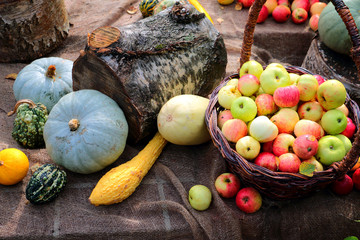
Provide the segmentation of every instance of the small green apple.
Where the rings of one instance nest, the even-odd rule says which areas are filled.
[[[300,75],[295,73],[289,73],[290,79],[291,84],[293,85],[297,85],[297,83],[300,77]]]
[[[246,62],[240,67],[239,74],[240,78],[241,77],[246,74],[250,74],[254,75],[259,79],[262,72],[263,72],[263,68],[261,64],[258,62],[254,60],[250,60]]]
[[[337,134],[339,135],[334,135],[338,138],[343,142],[345,148],[345,152],[348,153],[352,147],[352,143],[350,139],[344,135],[342,134]]]
[[[304,74],[300,76],[296,85],[298,87],[300,94],[300,100],[306,102],[304,101],[309,101],[315,99],[318,87],[318,82],[316,78],[313,75],[309,74]]]
[[[232,116],[236,119],[240,119],[244,121],[244,122],[248,122],[254,119],[257,113],[257,107],[255,101],[249,97],[245,97],[243,96],[234,100],[230,108]]]
[[[218,101],[220,105],[226,109],[230,109],[231,107],[232,102],[239,97],[241,97],[242,96],[240,92],[237,88],[237,86],[231,85],[226,85],[220,88],[218,95]]]
[[[260,85],[263,90],[267,93],[272,95],[278,87],[285,87],[291,85],[290,77],[288,72],[285,70],[279,67],[267,67],[262,73],[260,77]]]
[[[244,136],[237,141],[236,146],[236,151],[243,157],[248,160],[251,160],[256,158],[260,152],[261,145],[260,144],[256,139],[250,136]]]
[[[306,162],[312,164],[314,164],[315,168],[315,172],[323,171],[324,169],[322,164],[318,161],[316,159],[313,155],[310,159],[303,160],[302,162]]]
[[[346,99],[346,90],[344,85],[339,81],[335,79],[330,79],[321,84],[318,88],[317,93],[317,97],[318,101],[322,106],[324,109],[328,110],[332,109],[337,108],[344,104]]]
[[[274,62],[275,63],[269,63],[271,64],[267,65],[265,69],[268,69],[274,67],[280,68],[284,70],[286,70],[286,69],[282,64]]]
[[[331,135],[327,135],[323,137],[318,141],[318,150],[316,154],[316,159],[322,164],[326,166],[328,166],[335,162],[341,161],[344,157],[346,154],[345,146],[341,140],[335,136]]]
[[[234,78],[230,80],[225,84],[227,85],[231,85],[236,87],[237,89],[238,83],[238,79],[236,78]]]
[[[347,125],[347,118],[345,114],[341,111],[337,109],[331,109],[324,113],[324,114],[321,119],[321,123],[320,123],[325,132],[329,134],[334,135],[339,134],[344,131]]]
[[[189,202],[192,207],[196,210],[201,211],[208,209],[211,203],[212,199],[212,195],[210,189],[203,185],[195,185],[189,189]]]

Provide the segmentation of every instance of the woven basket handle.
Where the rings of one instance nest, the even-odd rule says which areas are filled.
[[[342,0],[330,0],[334,5],[336,10],[342,19],[345,24],[350,36],[353,45],[351,51],[351,56],[357,68],[358,79],[360,79],[360,40],[359,31],[349,9]],[[246,61],[250,60],[251,52],[251,47],[253,43],[254,36],[254,32],[256,24],[260,11],[266,0],[256,0],[250,9],[248,18],[245,26],[244,33],[244,37],[241,50],[240,63],[240,68]]]
[[[350,36],[352,43],[351,56],[357,68],[358,79],[360,80],[360,40],[359,31],[349,9],[342,0],[330,0],[333,4],[336,10],[345,24]],[[240,63],[240,68],[246,61],[250,60],[251,52],[251,47],[253,43],[254,36],[254,32],[256,24],[260,11],[266,0],[256,0],[250,9],[248,18],[245,26],[244,33],[244,37],[241,50]],[[360,153],[360,135],[359,126],[357,123],[357,130],[353,144],[351,149],[343,160],[343,161],[334,163],[332,166],[338,177],[342,176],[347,173],[352,166],[354,162],[354,160],[358,158]]]

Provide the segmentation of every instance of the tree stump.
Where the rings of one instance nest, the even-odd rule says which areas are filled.
[[[109,96],[117,102],[124,112],[129,125],[129,141],[137,142],[157,130],[157,115],[164,103],[174,96],[182,94],[195,94],[203,96],[208,96],[224,77],[227,63],[227,54],[223,38],[208,19],[191,6],[187,4],[183,6],[170,7],[155,15],[126,26],[116,27],[102,27],[95,30],[89,35],[87,45],[79,58],[74,62],[73,71],[73,90],[86,89],[96,89]]]
[[[327,47],[316,37],[315,37],[312,42],[301,66],[315,74],[319,74],[329,79],[336,79],[342,82],[351,98],[359,104],[360,102],[360,81],[359,77],[357,73],[357,68],[352,58],[349,56],[337,53]]]
[[[28,62],[40,57],[44,56],[49,53],[61,44],[67,37],[69,29],[69,24],[68,15],[65,6],[64,0],[0,0],[0,62]]]

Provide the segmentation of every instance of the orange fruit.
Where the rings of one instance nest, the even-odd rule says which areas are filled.
[[[18,149],[14,148],[8,148],[1,151],[0,152],[0,184],[5,185],[13,185],[21,181],[27,174],[29,167],[29,161],[25,153]]]
[[[359,168],[360,168],[360,157],[359,157],[357,162],[350,171],[354,171]]]

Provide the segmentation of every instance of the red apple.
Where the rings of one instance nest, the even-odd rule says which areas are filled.
[[[310,6],[317,2],[321,1],[319,0],[311,0],[309,1],[310,5]]]
[[[331,188],[333,192],[339,195],[346,195],[350,193],[353,189],[353,181],[351,177],[349,175],[345,174],[343,178],[335,180],[332,184],[331,182]]]
[[[324,81],[325,83],[325,79],[320,75],[317,74],[313,75],[317,80],[318,81],[318,85],[321,85]]]
[[[268,142],[262,143],[261,147],[262,145],[262,152],[267,152],[272,153],[273,145],[274,140]]]
[[[275,21],[281,23],[285,22],[289,19],[291,15],[291,11],[290,8],[284,5],[278,5],[273,11],[272,15]]]
[[[257,92],[260,86],[260,82],[258,78],[255,75],[251,74],[246,74],[244,75],[243,75],[239,78],[237,88],[241,93],[244,96],[250,96]]]
[[[267,115],[275,113],[278,109],[277,105],[275,103],[272,95],[263,93],[265,94],[263,94],[258,95],[255,99],[255,101],[257,108],[257,115],[259,116],[263,115]]]
[[[260,11],[257,21],[257,23],[261,23],[265,22],[265,21],[268,17],[269,13],[268,8],[264,5],[263,5]]]
[[[227,120],[232,119],[233,119],[233,117],[230,110],[229,109],[225,109],[227,110],[224,110],[219,113],[217,123],[218,123],[218,127],[221,129],[223,125]]]
[[[299,101],[300,93],[298,87],[294,85],[289,85],[291,86],[281,87],[277,88],[274,93],[273,95],[274,101],[276,105],[283,108],[288,107],[290,108],[295,106],[297,105]]]
[[[269,119],[278,127],[279,133],[287,133],[292,134],[294,130],[294,128],[299,120],[299,116],[297,112],[294,110],[290,108],[282,108],[274,115]]]
[[[311,120],[315,122],[316,122],[322,119],[321,118],[324,112],[322,106],[316,101],[307,101],[309,102],[305,102],[298,107],[298,112],[300,119],[304,119]]]
[[[300,24],[304,23],[307,19],[308,17],[308,13],[305,9],[301,8],[297,8],[292,11],[292,21],[296,24]]]
[[[294,133],[296,137],[307,134],[315,136],[317,140],[318,140],[325,135],[324,129],[323,129],[319,123],[309,120],[305,119],[301,119],[301,120],[297,122],[294,128]]]
[[[309,159],[317,153],[318,147],[318,142],[315,136],[306,134],[304,135],[302,135],[296,138],[293,144],[293,150],[294,152],[299,158],[304,159]]]
[[[236,197],[235,201],[238,208],[242,211],[246,213],[253,213],[257,211],[261,208],[262,204],[262,198],[260,194],[257,190],[252,187],[247,187],[240,189],[236,196]]]
[[[352,120],[351,118],[347,117],[347,125],[345,129],[341,134],[342,134],[349,138],[349,139],[352,138],[356,130],[356,126]]]
[[[352,178],[355,189],[360,190],[360,168],[359,168],[357,169],[356,169],[352,176]]]
[[[239,2],[241,2],[243,7],[246,8],[252,7],[251,6],[254,2],[256,0],[239,0]]]
[[[222,174],[218,176],[215,182],[215,187],[220,196],[224,197],[225,198],[231,198],[235,196],[240,189],[241,184],[240,181],[240,180],[235,174],[231,173],[222,173]]]
[[[290,8],[290,4],[289,0],[278,0],[277,3],[278,1],[278,5],[282,5],[286,6]]]
[[[316,14],[314,15],[312,15],[309,20],[309,25],[310,27],[313,31],[317,31],[318,29],[318,24],[320,16],[321,15]]]
[[[247,126],[245,122],[239,119],[228,119],[224,124],[221,130],[226,139],[231,142],[235,143],[241,138],[247,135],[248,131]]]
[[[261,152],[256,158],[254,162],[257,165],[261,166],[270,170],[275,171],[277,170],[277,161],[278,161],[277,157],[273,154],[269,152]]]
[[[279,159],[278,170],[282,172],[296,173],[299,172],[299,168],[301,163],[301,161],[297,155],[293,153],[286,153],[279,156]]]
[[[272,152],[277,156],[279,156],[285,153],[293,152],[293,144],[295,140],[295,138],[293,135],[286,133],[280,133],[275,139],[273,143],[273,145]]]
[[[293,11],[297,8],[302,8],[308,12],[309,12],[310,8],[310,4],[309,0],[294,0],[291,5],[291,11]]]

